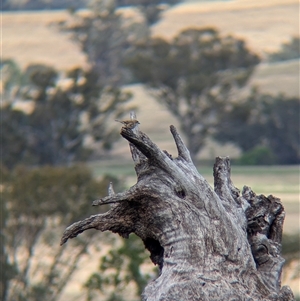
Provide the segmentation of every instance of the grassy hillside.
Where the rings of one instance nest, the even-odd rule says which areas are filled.
[[[299,35],[298,24],[298,0],[257,0],[253,1],[237,0],[236,1],[183,3],[166,11],[161,22],[154,26],[152,34],[170,38],[183,29],[189,27],[195,27],[212,26],[218,28],[225,34],[232,34],[244,38],[253,50],[261,54],[279,49],[280,45],[294,35]],[[85,62],[85,58],[80,52],[77,46],[67,39],[66,35],[59,32],[51,23],[60,21],[70,17],[66,11],[43,11],[39,12],[2,12],[2,40],[3,46],[2,53],[3,57],[12,57],[24,66],[32,62],[41,62],[50,64],[60,69],[64,69]],[[127,9],[122,11],[127,14],[133,14]]]
[[[54,26],[50,26],[52,22],[58,22],[67,18],[68,14],[63,11],[43,11],[39,12],[2,12],[2,57],[7,58],[11,58],[15,60],[23,67],[31,63],[39,63],[48,64],[62,70],[78,65],[83,65],[85,61],[85,57],[81,53],[76,45],[71,42],[67,35],[60,32]]]
[[[299,35],[298,20],[299,22],[299,4],[297,0],[256,0],[252,1],[242,0],[235,0],[237,1],[209,2],[186,3],[178,5],[172,9],[166,11],[163,20],[155,26],[153,34],[166,37],[172,37],[183,28],[194,27],[212,26],[217,28],[226,34],[232,34],[246,39],[251,48],[262,55],[265,52],[274,51],[278,49],[281,43],[288,40],[293,35]]]
[[[258,87],[263,92],[272,94],[283,93],[289,96],[300,96],[300,88],[299,84],[300,76],[299,72],[300,68],[300,59],[296,59],[282,62],[270,63],[264,63],[260,64],[254,73],[249,85],[254,85]]]

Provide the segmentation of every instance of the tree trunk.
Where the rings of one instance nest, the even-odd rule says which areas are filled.
[[[280,254],[282,230],[285,213],[280,200],[272,196],[256,195],[250,188],[245,186],[241,194],[234,186],[230,178],[230,163],[228,158],[217,158],[214,167],[214,190],[198,172],[191,159],[189,152],[174,126],[170,128],[178,150],[178,157],[174,158],[165,151],[161,151],[147,136],[136,127],[124,125],[121,130],[121,134],[129,143],[137,176],[137,183],[125,192],[114,194],[113,189],[109,189],[109,195],[94,202],[92,205],[113,204],[110,210],[103,214],[98,214],[73,224],[66,229],[62,239],[62,244],[86,230],[92,228],[102,231],[109,230],[127,238],[130,233],[134,233],[140,237],[149,251],[151,259],[160,269],[160,276],[146,287],[143,294],[143,301],[166,301],[261,300],[295,300],[289,287],[281,287],[281,272],[284,261]]]

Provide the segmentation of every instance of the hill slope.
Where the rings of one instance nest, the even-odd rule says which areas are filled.
[[[248,45],[260,54],[276,51],[282,43],[289,40],[291,36],[299,36],[299,4],[297,0],[256,0],[252,1],[242,0],[236,0],[234,1],[225,1],[203,2],[181,4],[165,12],[163,20],[154,27],[153,34],[166,37],[171,37],[175,35],[184,28],[195,27],[213,26],[219,29],[225,34],[232,34],[239,37],[245,38]]]

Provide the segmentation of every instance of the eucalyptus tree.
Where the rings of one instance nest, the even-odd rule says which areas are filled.
[[[70,167],[45,167],[33,168],[17,167],[12,172],[1,167],[2,183],[2,189],[0,201],[1,209],[1,286],[1,300],[6,301],[39,300],[57,301],[77,268],[82,256],[87,254],[90,246],[96,244],[93,232],[84,236],[70,248],[60,248],[58,233],[62,231],[62,227],[66,221],[71,222],[95,212],[91,206],[86,206],[87,202],[91,201],[100,194],[105,195],[108,183],[113,180],[117,189],[117,179],[110,177],[106,177],[101,180],[95,180],[90,170],[81,165]],[[102,213],[108,208],[103,208]]]
[[[220,115],[220,121],[222,125],[215,136],[218,142],[230,142],[239,147],[246,155],[253,154],[257,151],[265,149],[265,152],[262,164],[272,163],[275,164],[299,164],[300,160],[300,122],[299,118],[300,106],[300,101],[299,97],[289,97],[282,95],[274,95],[260,94],[255,89],[250,96],[242,101],[233,104],[231,111],[227,114]]]
[[[230,111],[233,102],[238,100],[236,93],[245,86],[259,60],[258,56],[248,49],[243,40],[228,36],[222,36],[215,29],[209,28],[202,29],[187,29],[178,34],[173,40],[169,41],[159,38],[153,38],[137,44],[135,53],[128,59],[127,63],[135,77],[136,81],[146,84],[158,102],[167,108],[178,120],[180,124],[180,128],[187,139],[187,145],[194,159],[199,151],[204,147],[207,137],[215,133],[221,125],[220,116]]]
[[[102,86],[97,80],[97,75],[92,71],[87,71],[77,68],[67,71],[64,77],[59,75],[58,71],[48,66],[40,65],[31,65],[23,72],[27,82],[19,88],[19,92],[1,108],[1,129],[1,139],[2,163],[10,168],[19,163],[35,165],[60,165],[88,159],[91,154],[95,153],[95,149],[91,145],[96,144],[99,150],[109,150],[118,137],[117,131],[112,121],[116,118],[121,118],[129,109],[126,105],[131,95],[113,87]],[[26,112],[15,105],[19,101],[30,107],[30,111]]]
[[[96,0],[91,2],[87,13],[83,15],[80,11],[72,14],[70,19],[59,23],[60,30],[71,34],[71,38],[78,44],[81,50],[86,56],[89,66],[97,76],[97,82],[104,86],[118,87],[130,81],[131,77],[127,69],[124,65],[124,60],[134,49],[133,44],[139,40],[147,39],[149,32],[148,27],[145,23],[138,21],[134,18],[126,17],[118,10],[117,3],[112,0],[110,1]]]

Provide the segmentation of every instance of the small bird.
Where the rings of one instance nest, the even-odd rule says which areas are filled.
[[[115,120],[116,121],[122,123],[126,128],[133,129],[141,123],[138,120],[134,119],[132,120],[123,120],[125,121]]]

